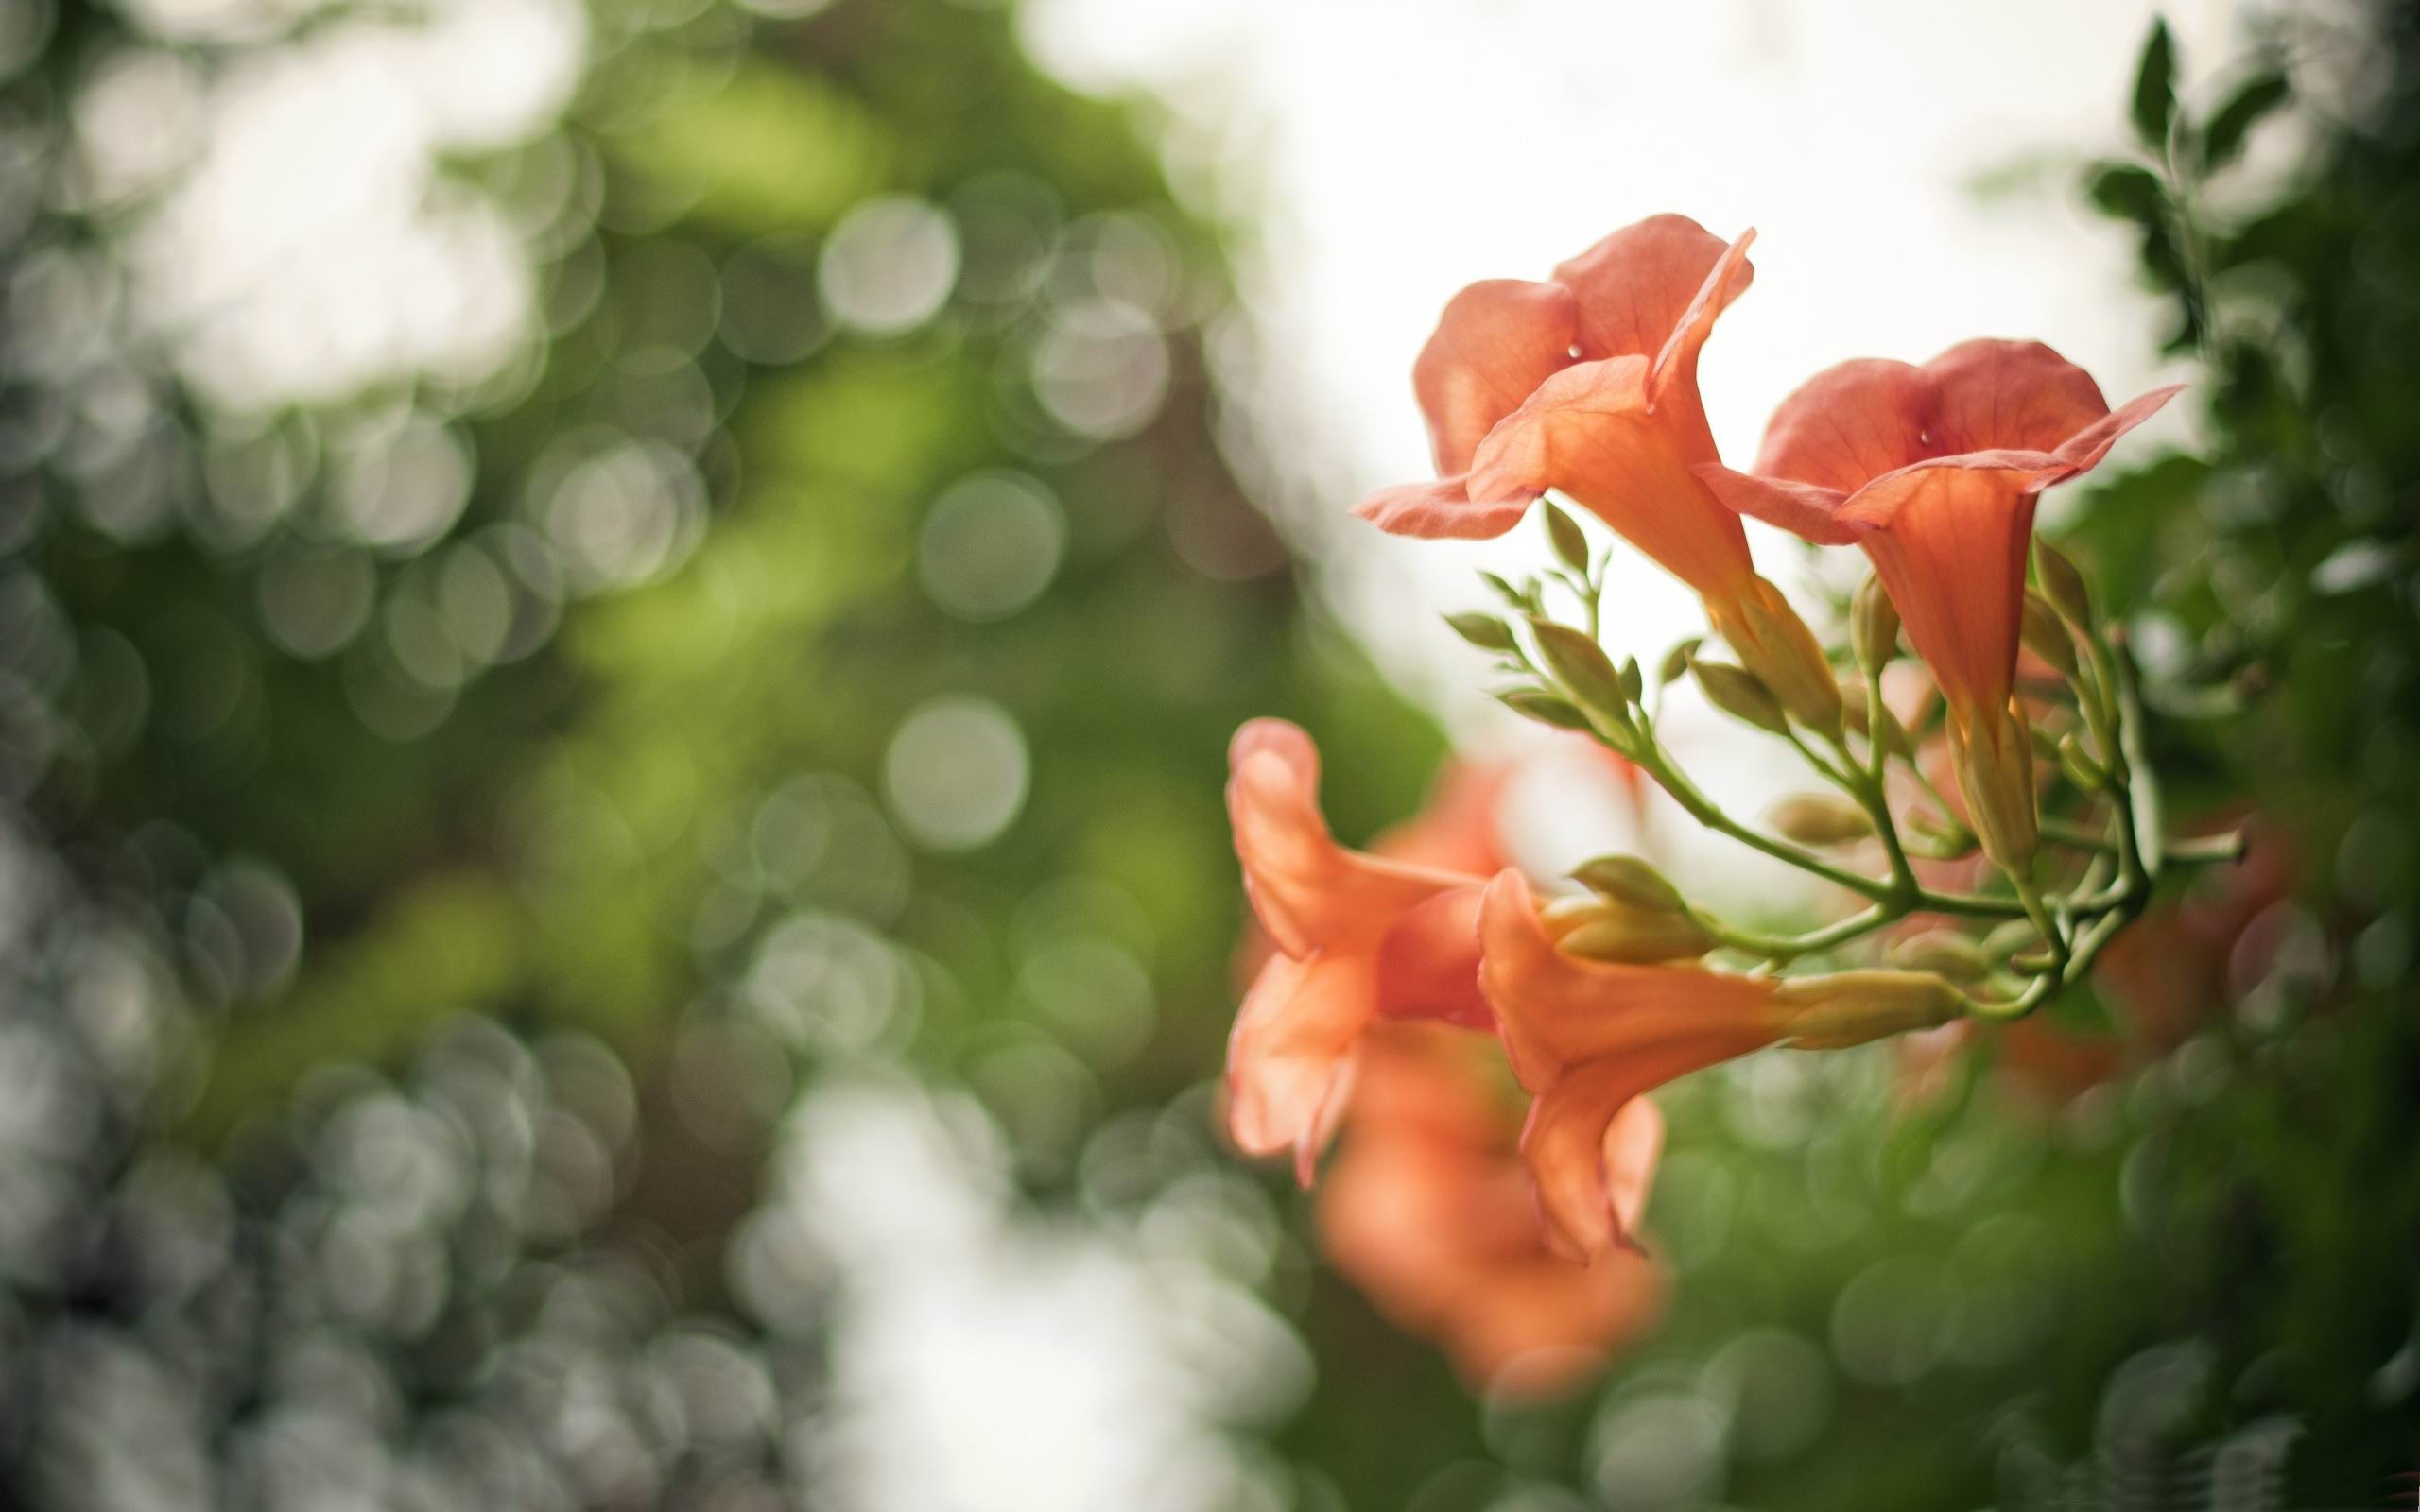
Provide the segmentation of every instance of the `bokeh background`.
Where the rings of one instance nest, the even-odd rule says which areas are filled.
[[[0,0],[0,1508],[1314,1509],[2367,1507],[2408,1504],[2420,1463],[2420,35],[2403,5],[2177,6],[2184,103],[2214,145],[2182,222],[2126,125],[2147,6],[1713,5],[864,0]],[[1419,470],[1404,372],[1439,302],[1468,277],[1535,273],[1612,226],[1665,208],[1762,232],[1759,279],[1708,358],[1709,408],[1736,450],[1800,374],[1852,352],[1917,358],[1969,334],[2042,335],[2125,391],[2182,376],[2192,397],[2060,518],[2167,694],[2161,752],[2185,816],[2257,825],[2256,865],[2169,901],[2061,1024],[1916,1068],[1902,1051],[1754,1058],[1680,1088],[1650,1227],[1678,1282],[1662,1330],[1564,1400],[1478,1397],[1326,1267],[1291,1183],[1224,1150],[1211,1117],[1242,911],[1219,797],[1228,731],[1274,713],[1318,734],[1339,831],[1359,837],[1411,810],[1447,745],[1520,753],[1436,619],[1535,541],[1409,552],[1342,519],[1359,487]],[[1551,867],[1626,821],[1550,759],[1512,804]],[[1642,574],[1622,591],[1643,653],[1687,628],[1678,597]],[[1760,539],[1768,568],[1822,606],[1838,574]],[[1731,877],[1651,814],[1648,837],[1703,883]]]

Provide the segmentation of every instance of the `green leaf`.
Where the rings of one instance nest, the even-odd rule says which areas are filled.
[[[2045,540],[2037,538],[2034,544],[2035,575],[2043,595],[2065,620],[2081,631],[2089,634],[2094,623],[2091,596],[2083,574],[2068,558]]]
[[[1576,522],[1564,511],[1549,502],[1543,505],[1546,524],[1552,548],[1557,558],[1566,566],[1584,576],[1588,571],[1589,552],[1586,537]]]
[[[1698,650],[1703,644],[1703,637],[1691,637],[1676,644],[1669,650],[1660,665],[1657,679],[1659,686],[1671,684],[1685,674]]]
[[[2157,228],[2165,225],[2170,199],[2166,182],[2156,174],[2137,163],[2111,161],[2095,164],[2086,181],[2086,190],[2094,204],[2107,215],[2147,228]]]
[[[1511,652],[1517,649],[1517,643],[1512,628],[1504,620],[1494,615],[1474,611],[1445,614],[1445,621],[1463,641],[1479,649],[1497,652]]]
[[[2245,82],[2211,117],[2202,143],[2203,165],[2206,171],[2226,165],[2240,153],[2253,128],[2266,116],[2291,98],[2291,85],[2282,73],[2271,71],[2259,74]]]
[[[1538,689],[1521,688],[1496,694],[1497,700],[1523,716],[1555,728],[1572,730],[1587,730],[1590,727],[1586,714],[1568,700]]]
[[[2176,110],[2174,45],[2164,17],[2155,17],[2140,55],[2132,96],[2131,118],[2140,142],[2155,153],[2165,154]]]

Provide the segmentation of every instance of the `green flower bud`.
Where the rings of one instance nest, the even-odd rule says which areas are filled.
[[[1858,663],[1865,668],[1880,668],[1896,655],[1901,627],[1900,615],[1877,576],[1869,576],[1855,594],[1851,614],[1852,646]]]
[[[1645,912],[1679,912],[1685,906],[1681,892],[1651,865],[1636,856],[1616,853],[1592,858],[1575,868],[1568,874],[1593,892]]]
[[[2072,636],[2050,605],[2041,594],[2029,590],[2024,596],[2020,635],[2025,646],[2065,677],[2072,678],[2077,673],[2079,663]]]
[[[1787,1042],[1801,1049],[1838,1049],[1949,1022],[1963,1012],[1967,999],[1948,981],[1931,972],[1881,970],[1862,970],[1785,981],[1774,991],[1775,1004],[1793,1012]]]
[[[1592,728],[1585,713],[1568,700],[1538,689],[1519,688],[1496,694],[1497,700],[1523,716],[1554,728],[1571,730],[1586,730]]]
[[[2100,792],[2107,786],[2109,779],[2108,771],[2087,752],[2078,735],[2071,731],[2060,738],[2056,747],[2057,759],[2071,781],[2084,792]]]
[[[1589,553],[1585,534],[1571,517],[1552,503],[1545,503],[1542,508],[1551,546],[1557,558],[1571,570],[1584,576],[1588,570]]]
[[[1991,971],[1991,959],[1970,936],[1949,930],[1931,930],[1902,940],[1892,947],[1888,954],[1893,965],[1911,971],[1932,972],[1954,982],[1969,984],[1981,981]]]
[[[1541,911],[1542,921],[1564,953],[1586,958],[1631,964],[1651,964],[1699,958],[1714,948],[1716,941],[1685,913],[1641,910],[1607,897],[1591,896],[1558,899]]]
[[[1862,807],[1838,794],[1811,793],[1785,797],[1769,811],[1768,821],[1778,833],[1800,844],[1819,848],[1843,845],[1872,837],[1874,831],[1871,817]]]
[[[2037,537],[2034,545],[2035,572],[2044,596],[2059,614],[2078,629],[2089,633],[2094,624],[2093,605],[2085,578],[2072,561],[2046,541]]]
[[[1766,685],[1746,670],[1727,663],[1695,661],[1691,666],[1709,702],[1718,709],[1754,726],[1776,734],[1789,733],[1788,715]]]
[[[1446,622],[1462,640],[1479,649],[1501,653],[1516,651],[1517,644],[1511,626],[1499,617],[1482,612],[1472,611],[1445,615]]]
[[[1530,625],[1543,663],[1572,697],[1584,706],[1607,712],[1620,712],[1628,702],[1619,674],[1598,641],[1577,628],[1549,620],[1532,619]]]

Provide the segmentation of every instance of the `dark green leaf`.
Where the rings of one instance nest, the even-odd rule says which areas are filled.
[[[2154,153],[2164,153],[2176,109],[2175,86],[2175,63],[2173,40],[2163,16],[2155,18],[2139,58],[2132,97],[2131,119],[2140,141]]]
[[[2224,166],[2240,153],[2251,131],[2259,121],[2291,97],[2290,82],[2280,72],[2264,72],[2245,82],[2211,117],[2201,146],[2204,170]]]

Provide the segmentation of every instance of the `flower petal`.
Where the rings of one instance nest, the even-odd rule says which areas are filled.
[[[1593,1061],[1559,1080],[1534,1102],[1521,1138],[1521,1153],[1534,1182],[1549,1247],[1565,1258],[1583,1262],[1609,1250],[1634,1247],[1630,1236],[1646,1192],[1639,1169],[1645,1128],[1632,1109],[1643,1093],[1690,1072],[1752,1052],[1769,1041],[1753,1034],[1737,1030],[1672,1040],[1639,1053]]]
[[[1446,475],[1467,472],[1474,451],[1489,430],[1553,372],[1569,364],[1578,328],[1578,307],[1571,291],[1560,284],[1503,279],[1473,283],[1451,299],[1413,367],[1414,389],[1429,429],[1436,472]]]
[[[1647,386],[1653,408],[1671,432],[1685,459],[1693,464],[1714,464],[1720,455],[1705,417],[1698,387],[1698,358],[1717,318],[1748,284],[1754,275],[1745,256],[1756,234],[1752,228],[1729,246],[1711,269],[1658,352]]]
[[[1470,479],[1475,495],[1488,497],[1556,488],[1600,517],[1637,548],[1707,597],[1734,597],[1754,570],[1738,518],[1721,506],[1693,473],[1672,433],[1651,413],[1646,385],[1651,371],[1647,359],[1634,355],[1576,365],[1554,375],[1490,434],[1479,449]]]
[[[2016,469],[1963,465],[1967,459],[1952,458],[1898,470],[1851,499],[1841,518],[1869,527],[1863,542],[1917,652],[1930,667],[1945,699],[1968,712],[2004,706],[2014,684],[2027,559],[2035,498],[2045,482],[2066,473],[2064,467]]]
[[[1686,216],[1668,214],[1652,216],[1613,232],[1554,270],[1554,280],[1577,296],[1580,355],[1591,360],[1626,355],[1652,356],[1663,349],[1727,249],[1724,241]],[[1727,283],[1715,293],[1715,315],[1748,287],[1754,269],[1742,260]]]
[[[1236,1144],[1249,1153],[1265,1156],[1291,1147],[1313,1150],[1338,1110],[1343,1074],[1357,1040],[1374,1015],[1377,1000],[1375,959],[1368,954],[1319,954],[1303,961],[1280,954],[1270,957],[1248,992],[1230,1037],[1226,1071],[1229,1129]]]
[[[1773,524],[1817,545],[1854,544],[1862,533],[1836,516],[1848,496],[1840,490],[1777,477],[1754,476],[1715,464],[1696,466],[1692,471],[1720,503],[1735,512]]]
[[[2070,471],[2069,475],[2088,471],[2103,459],[2114,444],[2129,431],[2148,420],[2186,386],[2172,385],[2144,393],[2063,441],[2054,453]]]
[[[2043,343],[1985,338],[1959,343],[1923,366],[1931,397],[1928,423],[1931,455],[1999,449],[2050,451],[2109,413],[2105,398],[2090,375]]]
[[[1259,719],[1241,727],[1231,745],[1227,800],[1238,856],[1254,911],[1283,952],[1299,959],[1320,951],[1371,951],[1406,913],[1443,891],[1470,885],[1474,879],[1354,852],[1336,843],[1317,805],[1318,756],[1306,733],[1283,720]]]
[[[1516,525],[1541,490],[1506,490],[1480,502],[1471,496],[1468,474],[1457,474],[1427,482],[1394,486],[1375,492],[1356,505],[1354,512],[1390,533],[1426,539],[1490,540],[1507,533]]]
[[[1479,946],[1477,927],[1482,889],[1475,885],[1440,894],[1409,913],[1383,939],[1379,953],[1379,1010],[1392,1019],[1437,1018],[1473,1028],[1493,1029],[1494,1018],[1479,986]]]
[[[1632,965],[1578,958],[1557,949],[1539,918],[1533,893],[1518,871],[1508,869],[1487,886],[1480,913],[1481,982],[1518,1079],[1533,1092],[1546,1091],[1569,1070],[1584,1062],[1629,1055],[1672,1040],[1716,1034],[1770,1044],[1782,1033],[1783,1019],[1772,1004],[1772,981],[1685,967]]]
[[[1857,359],[1836,365],[1810,378],[1784,401],[1770,420],[1754,472],[1768,478],[1810,485],[1845,495],[1883,473],[1937,454],[1925,438],[1933,385],[1925,370],[1905,363],[1884,359]]]

